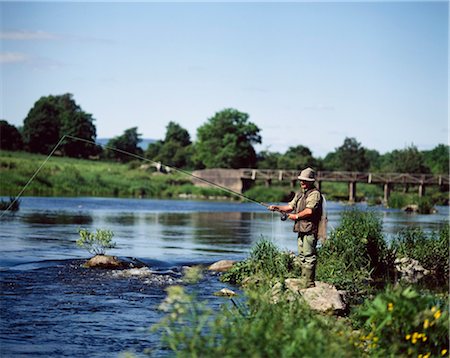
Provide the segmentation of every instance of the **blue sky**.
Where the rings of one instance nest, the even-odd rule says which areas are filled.
[[[136,126],[144,138],[162,139],[169,121],[175,121],[188,130],[194,141],[197,128],[222,109],[233,108],[249,114],[250,120],[259,126],[263,142],[257,149],[284,152],[291,146],[302,144],[310,148],[315,156],[324,156],[342,144],[346,137],[355,137],[364,147],[377,150],[382,153],[415,145],[421,150],[431,149],[441,143],[448,143],[448,51],[449,9],[447,1],[381,2],[232,2],[168,3],[146,2],[127,3],[115,2],[1,2],[1,102],[0,117],[19,127],[35,102],[42,96],[72,93],[76,102],[95,118],[98,137],[110,137],[122,134],[125,129]]]

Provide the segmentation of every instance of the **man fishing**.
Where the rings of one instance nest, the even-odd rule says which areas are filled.
[[[278,211],[284,213],[289,213],[288,218],[294,221],[294,232],[298,232],[298,255],[301,265],[302,277],[304,281],[304,288],[315,287],[315,275],[317,258],[316,255],[316,248],[317,244],[319,223],[321,218],[323,201],[321,193],[314,185],[316,178],[315,171],[311,168],[307,168],[302,171],[298,177],[300,181],[301,191],[294,196],[293,200],[286,205],[271,205],[267,208],[272,211]]]

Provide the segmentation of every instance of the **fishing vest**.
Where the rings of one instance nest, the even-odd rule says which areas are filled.
[[[305,234],[312,234],[317,235],[319,223],[322,215],[322,196],[317,188],[311,188],[301,195],[299,199],[296,204],[295,213],[298,213],[302,211],[306,208],[306,200],[309,195],[314,191],[318,191],[320,195],[319,203],[317,208],[312,210],[314,211],[311,216],[307,218],[296,220],[294,224],[294,232]]]

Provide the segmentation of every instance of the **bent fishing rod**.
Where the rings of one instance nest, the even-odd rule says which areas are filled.
[[[102,145],[95,142],[95,141],[66,134],[58,142],[44,161],[30,178],[23,188],[6,209],[0,216],[0,218],[17,202],[24,192],[47,162],[54,154],[59,146],[63,143],[66,138],[68,138],[94,145],[99,145],[106,149],[130,156],[143,161],[162,166],[171,170],[194,178],[209,185],[222,190],[228,193],[239,197],[248,201],[269,209],[269,204],[255,200],[241,193],[239,193],[221,185],[200,177],[182,169],[159,162],[153,160],[134,153],[129,152],[121,149],[106,145]],[[282,221],[287,220],[287,214],[284,212],[280,212]]]

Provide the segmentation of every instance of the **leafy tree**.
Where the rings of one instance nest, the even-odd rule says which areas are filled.
[[[42,97],[37,101],[29,112],[24,121],[23,132],[23,138],[26,149],[33,153],[49,154],[60,138],[60,107],[56,96],[49,96],[45,97]]]
[[[265,150],[267,151],[261,151],[257,156],[257,165],[259,169],[279,169],[278,164],[280,159],[282,155],[280,153],[276,152],[272,152]]]
[[[107,146],[105,153],[106,158],[113,159],[123,162],[127,162],[133,160],[133,156],[126,153],[128,153],[137,155],[141,156],[143,153],[142,149],[139,147],[139,143],[142,141],[141,134],[137,133],[137,127],[126,129],[121,136],[114,137],[108,141]]]
[[[337,148],[336,149],[336,154],[335,158],[337,167],[336,169],[344,171],[356,171],[363,172],[369,169],[370,164],[366,156],[366,149],[354,138],[350,138],[346,137],[344,141],[343,145]]]
[[[440,144],[433,149],[429,151],[424,151],[423,153],[426,165],[430,168],[432,173],[437,174],[449,174],[449,162],[450,156],[449,152],[450,148],[448,145]]]
[[[9,150],[14,151],[23,149],[23,142],[22,137],[18,129],[4,120],[0,120],[0,150]]]
[[[28,151],[46,154],[50,152],[58,142],[65,135],[70,135],[91,141],[95,141],[96,135],[96,129],[93,123],[94,120],[91,115],[84,112],[76,103],[73,99],[71,94],[65,94],[63,95],[42,97],[37,101],[29,112],[24,121],[23,136],[25,146]],[[94,145],[70,138],[66,138],[60,149],[63,154],[72,157],[81,157],[85,158],[98,153],[98,148]]]
[[[430,170],[426,164],[425,161],[424,155],[418,150],[416,146],[412,145],[402,150],[395,150],[391,152],[384,155],[383,160],[383,164],[382,168],[384,172],[407,173],[430,173]]]
[[[192,165],[190,159],[193,150],[192,145],[188,131],[175,122],[169,122],[166,128],[166,132],[165,139],[150,144],[146,152],[146,156],[154,161],[158,161],[164,164],[178,168],[181,168]]]
[[[240,112],[235,109],[226,109],[217,113],[203,125],[197,129],[197,141],[195,147],[196,159],[204,166],[210,168],[219,167],[226,168],[256,167],[256,153],[252,144],[261,143],[260,129],[255,124],[248,121],[250,115]]]
[[[283,156],[280,157],[278,163],[278,168],[283,169],[294,169],[301,170],[308,167],[312,167],[316,168],[317,163],[316,159],[312,155],[310,149],[302,145],[299,145],[294,147],[290,147]]]

